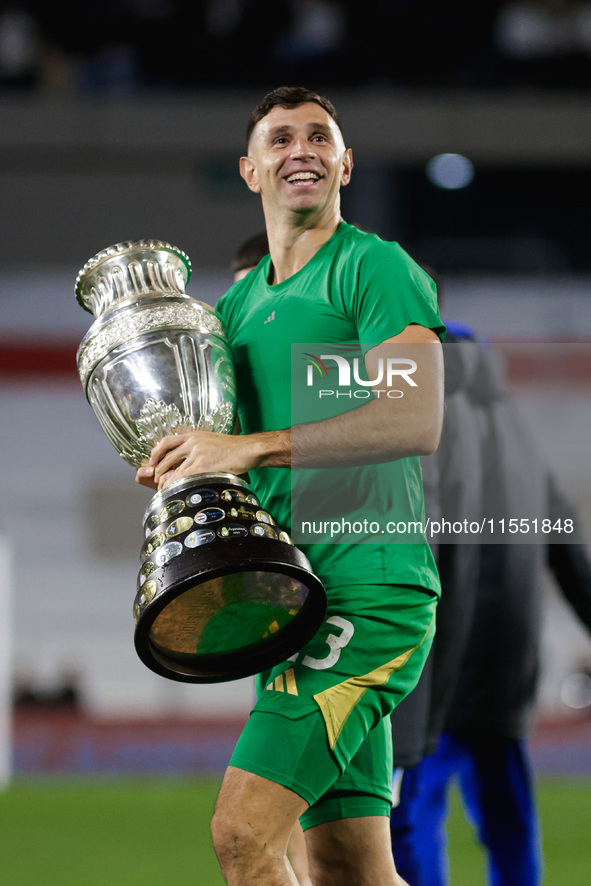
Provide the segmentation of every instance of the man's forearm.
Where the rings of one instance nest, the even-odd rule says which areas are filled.
[[[433,410],[398,415],[388,404],[374,400],[354,410],[317,423],[295,426],[291,432],[292,466],[297,467],[325,467],[370,464],[396,460],[408,456],[430,454],[436,450],[439,440],[441,425],[437,409]]]
[[[249,448],[252,460],[252,467],[290,467],[292,462],[292,430],[288,428],[274,431],[254,433],[242,438]]]
[[[404,385],[404,391],[389,387],[386,391],[374,387],[374,397],[357,408],[320,421],[302,422],[291,428],[235,435],[213,433],[199,430],[166,437],[155,446],[148,465],[138,470],[137,481],[157,489],[171,480],[192,474],[216,471],[244,474],[258,467],[331,467],[379,463],[433,452],[438,444],[443,414],[443,376],[440,344],[419,344],[416,352],[411,351],[411,344],[404,343],[402,363],[414,363],[413,380]],[[369,378],[377,378],[376,363],[386,351],[381,346],[369,352],[368,368]]]
[[[374,399],[368,400],[360,406],[324,420],[297,424],[289,431],[280,432],[282,449],[278,453],[270,450],[266,464],[275,465],[291,463],[295,467],[326,467],[368,464],[391,461],[409,456],[430,454],[435,451],[439,442],[443,415],[443,370],[440,344],[407,343],[395,350],[392,344],[384,343],[368,353],[368,373],[371,378],[383,378],[378,362],[385,366],[389,357],[405,357],[395,363],[414,363],[411,383],[398,382],[401,390],[397,389],[396,374],[390,380],[390,386],[383,387],[384,381],[374,387]],[[270,447],[277,447],[277,440],[269,438]],[[291,460],[287,461],[287,447],[291,450]]]
[[[252,454],[253,466],[304,467],[325,467],[368,464],[390,461],[409,456],[430,454],[437,448],[440,432],[440,423],[437,410],[404,416],[397,420],[395,413],[384,404],[374,400],[354,410],[319,422],[299,425],[291,429],[248,435],[245,439]]]

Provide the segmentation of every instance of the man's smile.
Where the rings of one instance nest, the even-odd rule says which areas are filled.
[[[290,184],[293,184],[299,187],[312,185],[320,179],[321,175],[314,171],[297,171],[299,172],[294,172],[285,177],[285,181]]]

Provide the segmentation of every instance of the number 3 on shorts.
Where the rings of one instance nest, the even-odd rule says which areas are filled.
[[[329,633],[325,641],[330,648],[330,650],[324,658],[317,658],[307,655],[303,658],[301,664],[317,670],[321,670],[329,668],[337,662],[340,656],[342,650],[350,641],[354,633],[354,626],[347,620],[339,616],[333,616],[326,619],[326,624],[333,625],[340,629],[341,633],[337,634]]]

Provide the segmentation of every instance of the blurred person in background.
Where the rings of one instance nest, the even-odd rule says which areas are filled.
[[[464,519],[460,511],[471,504],[474,517],[548,517],[554,526],[572,520],[573,532],[560,536],[568,542],[546,542],[547,535],[533,544],[458,543],[439,537],[438,562],[442,584],[436,640],[417,690],[403,704],[417,707],[411,739],[412,754],[400,764],[410,766],[401,774],[400,802],[391,815],[392,841],[400,872],[415,886],[443,886],[450,881],[445,832],[449,787],[457,780],[466,811],[486,852],[490,886],[540,886],[543,868],[539,823],[527,741],[535,711],[545,570],[549,567],[562,594],[584,625],[591,631],[591,560],[581,532],[579,518],[549,470],[514,400],[509,394],[500,368],[489,349],[478,342],[466,326],[449,322],[445,350],[447,408],[440,447],[428,460],[438,463],[440,495],[436,514]],[[403,705],[392,714],[395,761],[399,744],[410,739]],[[458,410],[457,393],[448,396],[463,365],[463,409]],[[422,748],[425,757],[413,765]]]
[[[266,231],[260,231],[251,236],[240,245],[236,251],[231,264],[231,268],[233,275],[233,281],[237,282],[245,277],[247,273],[255,268],[264,257],[269,254],[269,247]]]
[[[420,761],[436,750],[462,664],[462,658],[471,627],[479,565],[479,545],[471,543],[459,544],[450,543],[449,535],[439,533],[432,543],[442,586],[442,599],[439,604],[436,639],[417,686],[392,713],[394,776],[394,801],[391,816],[392,844],[402,876],[414,885],[419,883],[419,846],[415,831],[421,826],[412,816],[412,805],[416,792]],[[483,461],[480,422],[471,401],[480,359],[480,345],[463,337],[463,328],[452,324],[447,329],[444,351],[445,377],[445,413],[441,439],[437,452],[421,459],[425,489],[426,514],[433,520],[481,521],[483,505]],[[433,269],[423,266],[435,281],[441,298],[441,283]]]

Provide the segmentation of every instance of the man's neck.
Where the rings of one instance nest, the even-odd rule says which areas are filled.
[[[270,284],[280,283],[292,276],[305,266],[308,262],[329,239],[333,235],[342,219],[339,214],[309,226],[303,225],[295,227],[291,224],[267,224],[267,230],[272,264]]]

